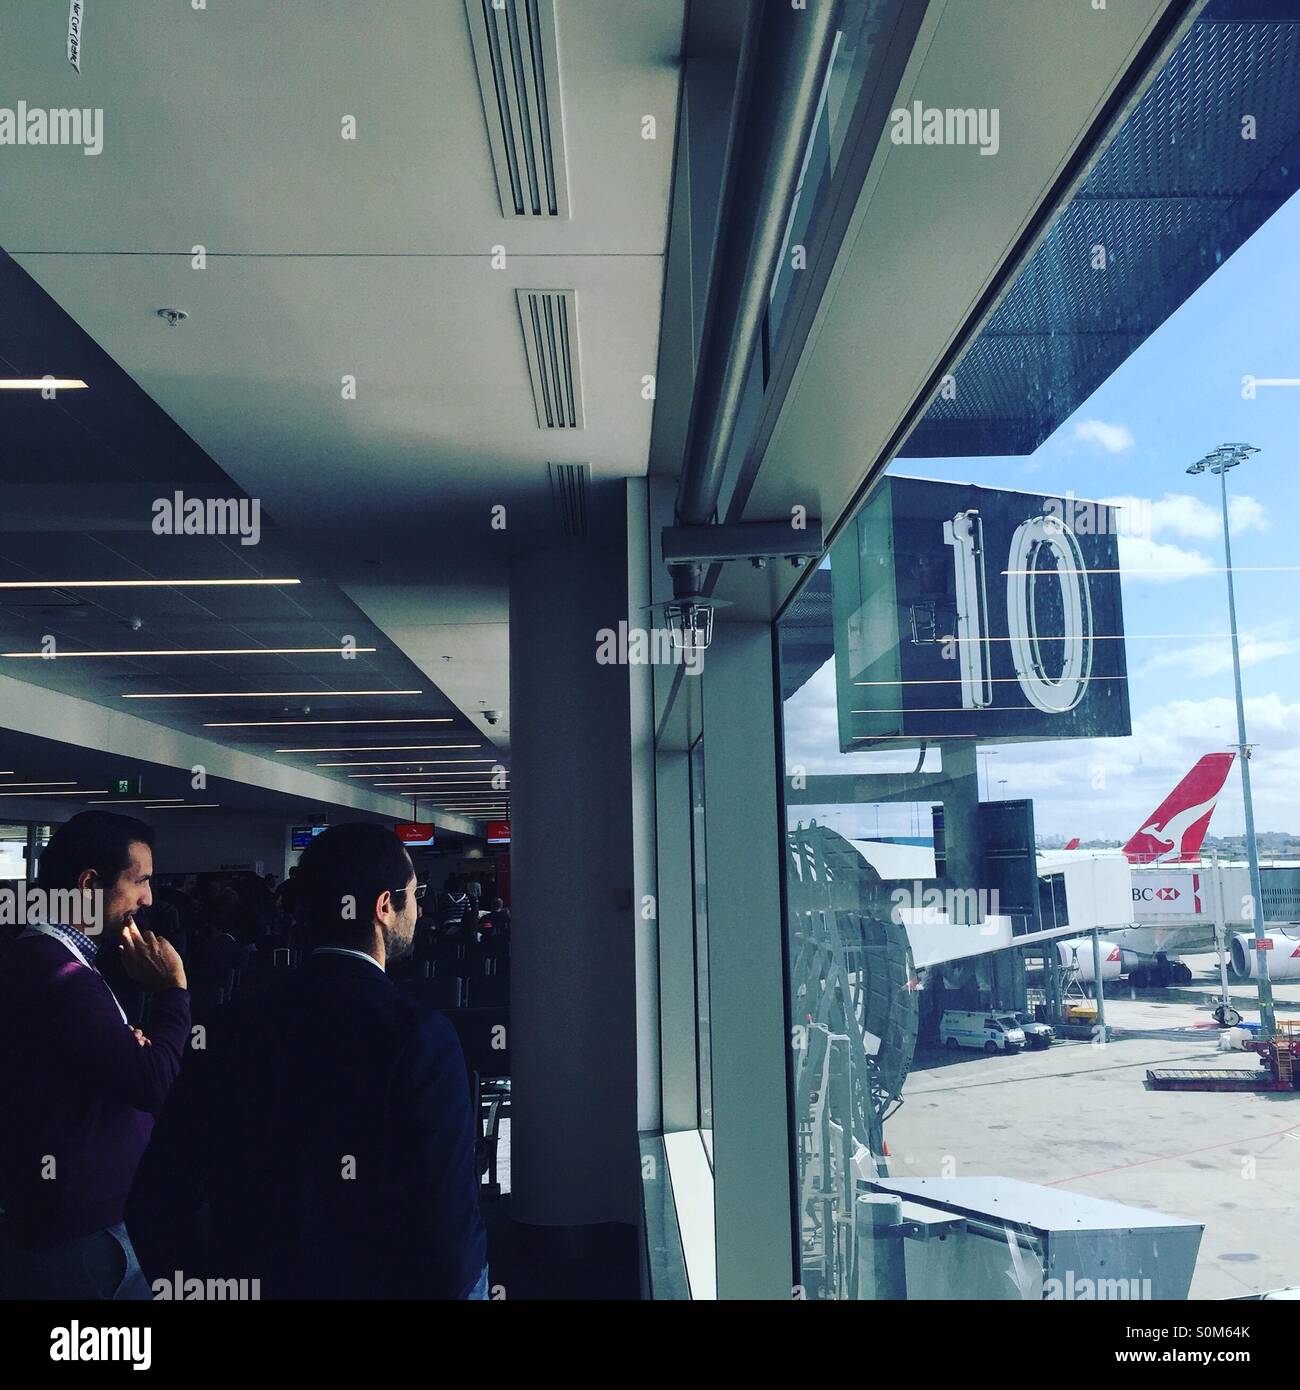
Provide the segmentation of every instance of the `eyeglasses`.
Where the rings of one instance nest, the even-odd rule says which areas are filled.
[[[408,888],[404,886],[402,888],[390,890],[393,894],[400,893],[412,893],[416,901],[420,902],[424,899],[428,885],[424,883],[417,883],[414,888]]]

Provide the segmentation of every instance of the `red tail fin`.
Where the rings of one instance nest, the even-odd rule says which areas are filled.
[[[1080,844],[1080,837],[1073,837],[1063,848],[1068,851],[1078,849]]]
[[[1204,755],[1153,813],[1143,823],[1124,847],[1123,853],[1132,863],[1186,862],[1197,858],[1215,808],[1217,797],[1227,777],[1236,753],[1224,752]]]

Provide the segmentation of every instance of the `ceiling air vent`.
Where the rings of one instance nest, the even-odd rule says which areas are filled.
[[[568,430],[584,428],[578,345],[576,290],[533,290],[519,289],[517,298],[539,428]]]
[[[548,470],[552,500],[563,534],[567,537],[581,537],[587,535],[587,511],[586,507],[587,487],[590,469],[589,464],[565,464],[549,463]]]
[[[569,211],[559,79],[554,0],[465,0],[487,129],[503,215],[507,217],[569,218]]]

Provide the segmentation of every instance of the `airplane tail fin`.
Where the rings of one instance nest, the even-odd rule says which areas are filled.
[[[1133,835],[1122,850],[1131,863],[1185,862],[1197,859],[1218,798],[1236,754],[1231,752],[1205,754]]]
[[[1064,848],[1067,851],[1078,849],[1080,844],[1080,837],[1074,837],[1068,841]]]

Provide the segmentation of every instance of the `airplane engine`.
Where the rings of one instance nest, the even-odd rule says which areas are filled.
[[[1300,979],[1300,938],[1285,935],[1277,929],[1269,929],[1268,935],[1274,943],[1267,962],[1270,980]],[[1230,968],[1235,977],[1243,980],[1256,978],[1258,957],[1254,947],[1254,933],[1238,933],[1233,936],[1230,953]]]
[[[1077,964],[1079,981],[1090,984],[1094,979],[1093,949],[1090,936],[1057,941],[1059,963],[1064,969]],[[1119,978],[1123,970],[1121,949],[1115,941],[1100,939],[1100,948],[1103,982]]]

